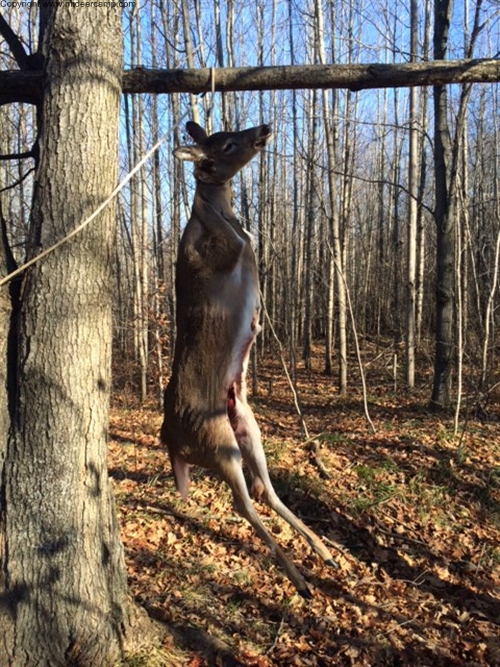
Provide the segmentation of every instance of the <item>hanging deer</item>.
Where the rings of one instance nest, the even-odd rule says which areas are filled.
[[[246,464],[250,475],[252,496],[264,501],[297,531],[326,563],[334,564],[331,555],[318,536],[285,506],[276,493],[271,483],[258,425],[246,397],[246,375],[251,347],[259,331],[260,295],[256,260],[250,239],[233,213],[231,178],[266,146],[272,137],[271,126],[262,125],[239,132],[219,132],[209,136],[196,122],[188,122],[185,128],[196,144],[178,147],[174,153],[177,159],[193,161],[196,187],[191,215],[180,242],[176,271],[177,333],[171,377],[164,394],[164,418],[160,436],[168,451],[178,491],[186,500],[189,482],[189,466],[197,465],[217,473],[231,488],[235,509],[246,518],[269,548],[300,594],[308,598],[311,594],[305,579],[266,529],[253,506],[242,469],[242,459]]]

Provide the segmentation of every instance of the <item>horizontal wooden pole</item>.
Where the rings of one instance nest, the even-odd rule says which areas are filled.
[[[33,71],[25,72],[18,70],[0,71],[0,104],[5,104],[17,102],[24,103],[35,104],[41,100],[43,88],[43,76],[41,72]]]
[[[189,93],[197,94],[209,91],[249,91],[317,88],[322,89],[346,88],[354,91],[381,88],[427,86],[470,83],[494,83],[500,81],[500,59],[474,59],[472,60],[434,61],[416,63],[388,64],[317,65],[200,69],[163,70],[138,67],[123,72],[123,92],[132,94]],[[43,88],[43,72],[2,71],[0,75],[0,104],[16,102],[36,103],[41,100]]]
[[[488,83],[500,81],[500,61],[494,59],[435,61],[421,63],[389,64],[329,65],[311,65],[212,69],[158,70],[136,68],[123,72],[123,93],[177,93],[181,92],[200,93],[209,91],[213,88],[217,91],[272,90],[316,88],[323,89],[346,88],[354,91],[379,88],[425,86],[475,82]]]

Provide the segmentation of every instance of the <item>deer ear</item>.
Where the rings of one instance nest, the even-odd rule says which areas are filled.
[[[186,123],[186,130],[188,133],[198,145],[202,145],[208,140],[208,136],[203,128],[194,121],[190,121]]]
[[[187,145],[177,147],[174,151],[174,156],[178,159],[186,161],[198,162],[199,161],[206,158],[206,155],[203,149],[198,146]]]

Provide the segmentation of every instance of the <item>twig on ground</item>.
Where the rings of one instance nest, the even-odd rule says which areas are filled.
[[[331,476],[327,470],[320,456],[320,443],[318,439],[314,439],[310,444],[309,448],[311,452],[313,460],[319,471],[322,478],[327,479],[331,479]]]

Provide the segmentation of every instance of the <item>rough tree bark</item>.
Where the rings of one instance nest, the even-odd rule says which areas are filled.
[[[7,366],[8,352],[7,343],[9,334],[11,317],[11,301],[9,291],[9,287],[6,285],[0,288],[0,470],[5,460],[7,441],[6,435],[9,427],[8,395],[7,390]],[[0,276],[6,275],[9,271],[6,249],[0,235]],[[3,516],[0,512],[0,555],[4,550],[3,536]],[[2,487],[0,477],[0,492]],[[2,600],[0,591],[0,605]],[[0,222],[3,228],[3,219]],[[0,209],[0,219],[2,214]],[[0,586],[2,581],[0,577]]]
[[[333,296],[334,290],[337,299],[338,317],[338,341],[339,375],[338,387],[341,394],[345,394],[347,390],[348,367],[347,362],[347,308],[346,289],[342,245],[339,205],[338,201],[336,165],[336,143],[338,139],[335,127],[335,118],[337,102],[334,93],[330,104],[328,92],[323,90],[323,126],[326,139],[328,174],[328,192],[330,203],[330,228],[331,254],[330,261],[333,265],[329,272],[329,315],[325,372],[331,374],[331,352],[329,348],[331,344],[330,338],[333,330],[333,302]],[[321,2],[316,0],[315,7],[317,22],[317,45],[320,62],[326,64],[326,57],[324,41],[324,22]],[[333,281],[335,276],[335,292]],[[332,4],[331,11],[335,10]]]
[[[431,399],[431,406],[435,408],[448,407],[450,400],[450,382],[453,348],[453,298],[454,276],[454,219],[449,192],[450,135],[447,115],[448,109],[447,91],[445,86],[435,86],[433,91],[434,103],[434,154],[435,176],[435,206],[434,215],[436,226],[436,257],[437,261],[436,286],[436,333],[433,389]],[[435,0],[434,54],[438,59],[446,56],[451,7],[450,0]]]
[[[106,465],[111,341],[111,257],[114,233],[114,206],[109,206],[92,226],[30,269],[25,276],[19,308],[18,357],[7,361],[18,365],[14,385],[8,384],[8,402],[0,394],[0,480],[0,664],[18,667],[38,665],[92,667],[114,664],[142,618],[128,600],[123,553]],[[47,26],[43,45],[45,67],[40,154],[32,214],[32,253],[57,241],[99,206],[116,184],[119,97],[121,92],[121,10],[79,10],[49,7],[42,14]],[[0,392],[5,392],[6,342],[0,331],[1,377]],[[0,325],[4,330],[8,307],[5,289],[0,293]],[[6,415],[4,405],[9,404],[10,414]]]
[[[415,382],[416,325],[416,268],[417,246],[418,188],[418,107],[417,91],[414,87],[409,90],[409,111],[410,115],[409,126],[409,154],[408,177],[409,186],[407,248],[406,337],[406,381],[408,389],[413,389]],[[410,57],[412,62],[416,61],[417,55],[418,7],[417,0],[411,0],[410,7],[411,33]]]

